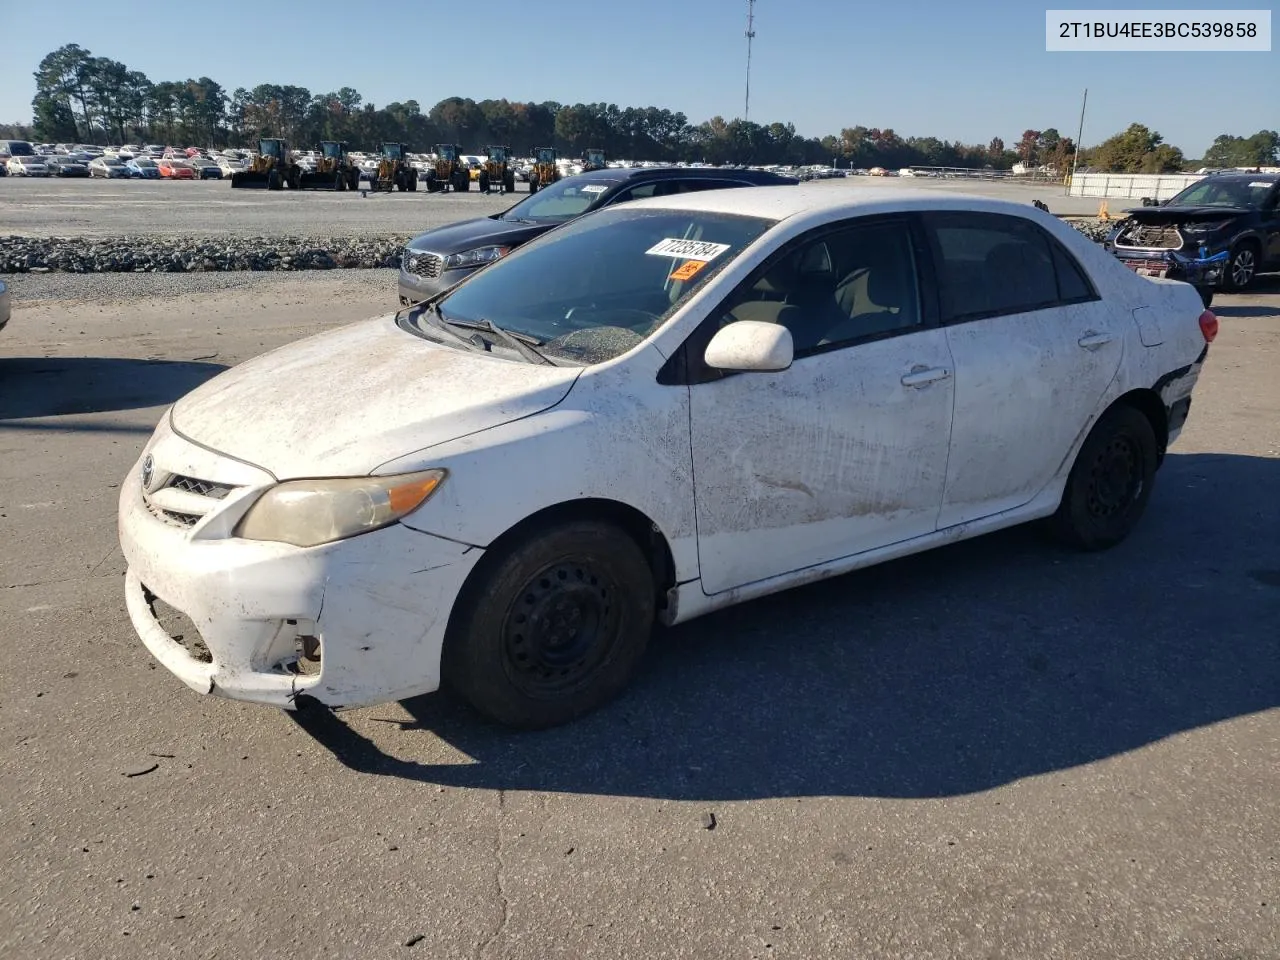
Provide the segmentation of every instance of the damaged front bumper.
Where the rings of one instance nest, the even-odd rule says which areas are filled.
[[[314,548],[239,539],[225,534],[263,488],[247,485],[189,528],[177,525],[143,496],[143,455],[121,486],[118,533],[128,568],[125,587],[127,609],[134,628],[152,656],[187,685],[198,692],[293,709],[303,694],[331,707],[353,707],[391,701],[437,690],[440,682],[440,657],[445,629],[455,599],[482,550],[397,525]],[[214,475],[213,455],[162,429],[148,449],[156,463]],[[187,619],[181,631],[169,627],[161,607]]]
[[[1106,248],[1129,268],[1144,276],[1163,277],[1183,281],[1198,287],[1215,287],[1220,284],[1228,265],[1229,254],[1226,250],[1210,254],[1206,247],[1201,247],[1194,253],[1188,253],[1181,250],[1128,247],[1109,242]]]

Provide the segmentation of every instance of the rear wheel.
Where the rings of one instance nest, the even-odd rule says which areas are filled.
[[[1258,249],[1251,241],[1244,241],[1232,252],[1223,277],[1222,285],[1225,290],[1240,291],[1246,289],[1256,276],[1258,264]]]
[[[598,708],[618,694],[627,684],[646,647],[654,619],[654,587],[650,566],[637,544],[619,528],[595,521],[578,521],[535,533],[497,554],[486,557],[460,597],[444,647],[443,671],[445,680],[485,716],[504,725],[530,729],[559,725]]]
[[[1051,520],[1053,531],[1064,542],[1083,550],[1102,550],[1118,544],[1130,533],[1144,512],[1150,496],[1158,461],[1157,439],[1151,424],[1145,415],[1133,407],[1121,403],[1107,411],[1089,434],[1073,466],[1058,510]]]
[[[539,180],[537,174],[531,174],[529,178],[529,194],[537,194],[539,187]]]
[[[267,190],[278,190],[282,189],[282,185],[280,175],[277,171],[273,170],[268,173],[267,180]]]

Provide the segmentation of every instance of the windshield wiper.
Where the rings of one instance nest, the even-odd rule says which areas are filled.
[[[461,328],[481,330],[494,334],[503,340],[530,362],[546,365],[555,365],[553,361],[535,348],[542,345],[542,341],[527,334],[505,330],[486,318],[473,321],[465,320],[449,320],[441,317],[444,323]]]
[[[418,317],[426,319],[426,324],[432,330],[443,334],[448,338],[470,350],[479,349],[479,345],[470,339],[462,336],[451,329],[435,303],[419,304]]]

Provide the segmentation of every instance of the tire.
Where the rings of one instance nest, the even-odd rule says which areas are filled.
[[[504,180],[504,188],[507,193],[515,193],[515,178],[513,173],[509,173]]]
[[[418,184],[418,175],[416,170],[411,170],[406,175],[406,181],[408,192],[416,192]]]
[[[1060,506],[1051,520],[1051,529],[1060,540],[1078,549],[1092,551],[1110,548],[1126,538],[1143,514],[1150,496],[1158,462],[1157,440],[1151,423],[1141,411],[1125,404],[1117,404],[1104,414],[1087,437],[1071,470]]]
[[[537,194],[539,187],[539,182],[537,174],[531,174],[528,182],[529,184],[529,194]]]
[[[1259,256],[1257,246],[1248,240],[1238,245],[1232,252],[1222,279],[1221,285],[1224,290],[1234,292],[1245,290],[1253,281],[1257,274]]]
[[[282,189],[281,179],[279,173],[273,170],[269,172],[267,179],[267,190],[278,190]]]
[[[502,725],[522,729],[537,729],[560,725],[592,711],[614,698],[627,684],[644,653],[653,626],[655,606],[653,576],[643,552],[627,534],[608,523],[575,520],[555,528],[535,532],[498,553],[486,556],[460,596],[446,636],[442,666],[444,682],[464,697],[482,715]]]
[[[479,192],[487,194],[490,192],[491,182],[489,176],[483,172],[478,179],[478,186]]]

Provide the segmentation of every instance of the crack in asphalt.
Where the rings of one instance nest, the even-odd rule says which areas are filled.
[[[482,960],[488,950],[498,942],[504,933],[510,918],[510,907],[505,886],[505,862],[503,846],[503,825],[505,818],[505,790],[499,788],[497,820],[494,838],[494,884],[497,898],[502,910],[501,919],[491,934],[477,945],[476,960]]]
[[[31,582],[0,585],[0,589],[12,589],[34,587],[67,583],[73,583],[96,579],[118,578],[122,574],[114,573],[97,575],[63,578]]]

